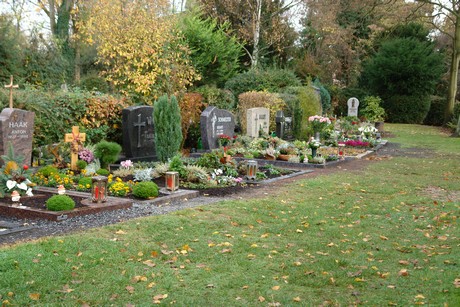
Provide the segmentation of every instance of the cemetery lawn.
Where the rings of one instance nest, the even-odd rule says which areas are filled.
[[[409,125],[384,125],[394,136],[389,142],[402,144],[407,156],[381,157],[378,161],[364,162],[366,166],[356,169],[347,169],[346,163],[340,171],[313,178],[299,180],[266,191],[268,195],[224,202],[161,216],[148,217],[67,236],[55,237],[0,248],[0,294],[3,305],[110,306],[147,306],[156,303],[184,306],[282,306],[336,305],[403,306],[422,304],[440,306],[457,306],[460,301],[460,232],[458,228],[460,212],[460,139],[449,137],[438,128]]]

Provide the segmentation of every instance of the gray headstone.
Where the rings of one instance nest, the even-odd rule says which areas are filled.
[[[276,136],[282,139],[284,138],[285,130],[285,119],[284,112],[281,110],[280,110],[276,112],[276,116],[275,120],[276,124]]]
[[[232,137],[234,136],[235,122],[234,115],[227,110],[219,109],[213,106],[208,106],[202,113],[200,117],[200,124],[201,134],[203,149],[207,150],[212,149],[218,148],[218,136],[223,134]]]
[[[347,103],[348,107],[348,116],[358,116],[358,111],[359,103],[360,103],[358,99],[354,97],[351,97],[353,98],[348,99]]]
[[[269,131],[270,113],[269,109],[265,108],[252,108],[247,110],[247,135],[253,137],[259,137],[259,131],[261,130],[268,135]]]
[[[4,108],[0,114],[0,154],[3,155],[7,153],[8,148],[10,141],[13,146],[15,155],[24,157],[24,164],[31,165],[32,146],[33,142],[34,122],[35,113],[33,112],[11,108]]]
[[[122,113],[123,141],[123,148],[126,158],[142,158],[155,156],[155,145],[154,140],[155,132],[153,118],[153,106],[132,106],[127,108],[123,109]]]

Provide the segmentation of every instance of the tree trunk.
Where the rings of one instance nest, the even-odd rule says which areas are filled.
[[[76,41],[75,44],[75,56],[74,71],[74,75],[75,83],[78,85],[80,85],[81,73],[81,62],[80,64],[81,58],[80,45],[78,41]]]
[[[253,46],[253,50],[251,58],[252,63],[251,64],[252,69],[257,68],[258,64],[259,56],[259,42],[260,36],[261,16],[262,4],[262,0],[256,0],[256,10],[254,16],[254,27],[253,40],[254,38]]]
[[[460,58],[460,22],[459,17],[456,18],[454,40],[452,46],[452,55],[451,64],[449,76],[448,101],[445,112],[444,122],[447,123],[451,120],[453,113],[456,100],[457,89],[458,75],[459,66]]]

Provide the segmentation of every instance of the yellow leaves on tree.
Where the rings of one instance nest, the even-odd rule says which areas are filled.
[[[177,30],[175,17],[168,13],[169,2],[165,0],[149,1],[145,0],[130,2],[118,0],[103,0],[94,2],[89,19],[80,27],[85,34],[88,42],[92,41],[97,45],[99,63],[103,65],[105,77],[124,93],[142,97],[147,102],[151,102],[157,98],[163,93],[173,94],[184,90],[195,80],[199,78],[189,60],[189,50],[183,43],[181,35]]]

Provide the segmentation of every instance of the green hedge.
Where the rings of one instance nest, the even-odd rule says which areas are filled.
[[[421,124],[426,117],[430,109],[431,101],[429,96],[415,96],[395,95],[384,100],[383,106],[388,116],[388,121],[398,123]]]

